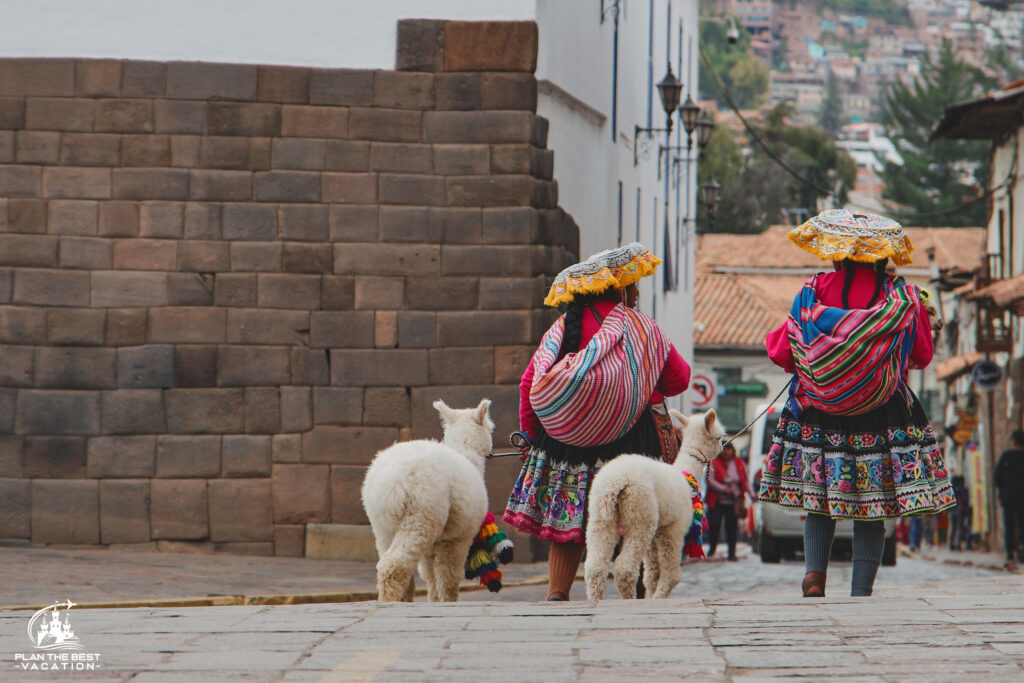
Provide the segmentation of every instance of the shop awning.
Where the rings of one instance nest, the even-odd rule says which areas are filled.
[[[969,298],[973,299],[982,298],[990,298],[999,308],[1009,308],[1019,315],[1024,315],[1024,274],[1009,278],[996,281],[989,285],[972,293]]]
[[[983,354],[979,352],[969,352],[967,353],[958,355],[940,362],[934,366],[935,374],[936,379],[940,381],[950,381],[969,371],[973,366],[984,358]]]

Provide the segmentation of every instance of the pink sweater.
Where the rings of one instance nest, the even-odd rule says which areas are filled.
[[[654,403],[662,401],[664,396],[676,396],[688,387],[690,376],[690,368],[671,344],[669,355],[661,374],[656,389],[648,401]],[[530,404],[529,395],[534,374],[534,367],[531,361],[527,366],[520,383],[520,428],[531,441],[535,440],[540,431],[540,423]],[[588,310],[583,314],[579,349],[583,349],[600,328],[600,324],[595,316]],[[592,306],[601,318],[609,314],[616,303],[609,301],[599,301]]]
[[[923,305],[918,304],[916,329],[914,342],[910,356],[910,366],[917,369],[926,367],[932,360],[934,349],[929,317]],[[787,323],[783,323],[780,327],[768,334],[766,340],[767,351],[770,359],[789,373],[795,372],[795,368],[788,336]],[[875,274],[871,268],[857,268],[848,295],[848,302],[851,308],[867,308],[872,303],[871,298],[875,288]],[[817,282],[818,300],[824,305],[841,308],[844,275],[842,271],[819,274]]]

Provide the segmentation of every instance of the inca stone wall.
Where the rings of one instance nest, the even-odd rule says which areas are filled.
[[[0,537],[37,543],[199,545],[210,550],[301,556],[306,522],[365,523],[358,491],[372,453],[400,438],[440,435],[433,399],[474,406],[483,395],[495,400],[498,445],[516,425],[516,382],[551,315],[540,308],[546,284],[577,252],[577,227],[558,207],[545,121],[536,115],[536,26],[531,23],[400,22],[397,71],[334,70],[247,65],[55,59],[0,59]],[[492,472],[492,507],[500,510],[518,463],[504,463]]]

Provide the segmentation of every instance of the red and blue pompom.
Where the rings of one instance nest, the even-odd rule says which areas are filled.
[[[499,564],[509,564],[513,558],[513,545],[505,533],[499,530],[495,523],[495,516],[488,511],[478,534],[474,539],[468,553],[465,565],[465,578],[470,579],[478,577],[481,585],[487,586],[489,591],[497,593],[502,587],[502,574],[499,568]]]

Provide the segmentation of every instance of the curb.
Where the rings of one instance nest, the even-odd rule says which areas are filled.
[[[1003,573],[1020,573],[1005,569],[1007,568],[1003,565],[997,564],[991,564],[984,562],[977,562],[967,559],[961,560],[954,558],[939,559],[937,556],[920,553],[913,554],[908,551],[901,551],[901,555],[905,557],[919,559],[931,562],[940,562],[947,565],[983,569]]]
[[[377,599],[377,592],[353,591],[349,592],[253,595],[214,595],[193,597],[163,598],[116,601],[100,601],[76,603],[74,607],[82,609],[108,609],[197,607],[220,606],[265,605],[287,605],[373,601]],[[503,588],[514,588],[547,584],[548,576],[538,576],[522,580],[503,583]],[[0,611],[36,611],[50,605],[43,604],[0,605]],[[486,590],[485,585],[464,583],[459,586],[459,593]],[[420,588],[415,591],[415,596],[426,596],[426,588]]]

